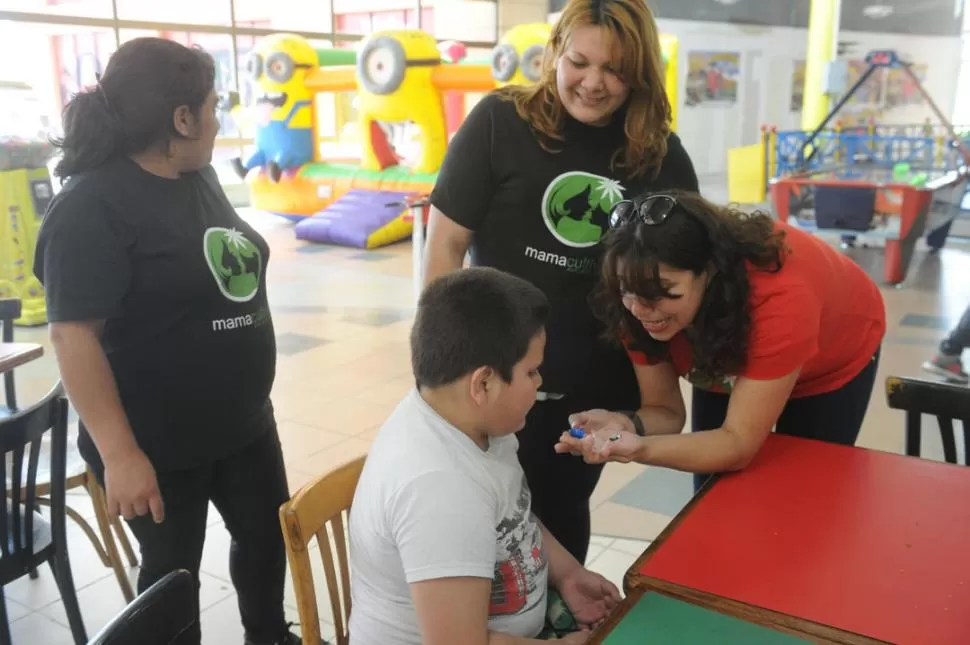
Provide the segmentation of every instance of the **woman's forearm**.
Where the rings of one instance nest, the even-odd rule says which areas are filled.
[[[671,435],[648,436],[641,439],[641,447],[635,459],[639,463],[695,473],[711,473],[738,470],[746,466],[757,450],[752,451],[738,435],[723,428],[714,430]]]
[[[685,421],[682,415],[674,410],[664,407],[655,405],[642,407],[636,412],[643,425],[646,435],[668,435],[680,433],[683,429]]]
[[[96,446],[105,465],[139,449],[121,404],[116,383],[100,342],[100,323],[54,323],[51,328],[51,337],[63,384],[68,395]]]

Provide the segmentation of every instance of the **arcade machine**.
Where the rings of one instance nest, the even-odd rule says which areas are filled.
[[[805,141],[801,148],[799,172],[770,180],[772,200],[779,219],[786,222],[793,215],[796,224],[806,229],[841,234],[844,243],[852,245],[857,237],[882,239],[885,243],[884,274],[886,282],[897,285],[903,281],[917,242],[926,231],[933,231],[929,242],[941,245],[940,230],[945,234],[956,215],[967,186],[970,152],[911,69],[911,64],[900,60],[893,50],[876,50],[866,56],[868,68]],[[860,137],[843,156],[843,164],[822,166],[815,161],[822,145],[816,145],[819,135],[875,71],[882,68],[900,69],[906,74],[944,127],[949,138],[949,148],[942,157],[943,164],[919,164],[901,157],[900,138]],[[912,139],[901,143],[917,145],[924,141]]]

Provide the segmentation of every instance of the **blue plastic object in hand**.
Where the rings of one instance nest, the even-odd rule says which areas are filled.
[[[586,435],[585,430],[581,427],[572,427],[569,431],[569,435],[574,438],[583,439]]]

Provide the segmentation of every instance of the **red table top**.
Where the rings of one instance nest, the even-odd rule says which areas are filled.
[[[899,644],[965,645],[970,642],[970,468],[772,434],[753,464],[742,472],[721,477],[640,569],[640,574],[867,636]]]

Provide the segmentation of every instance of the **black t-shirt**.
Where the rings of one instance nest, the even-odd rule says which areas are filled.
[[[105,320],[102,344],[120,392],[121,400],[136,439],[157,470],[177,470],[204,464],[240,449],[272,427],[273,415],[269,397],[275,375],[276,345],[266,292],[267,244],[236,212],[228,201],[211,166],[173,180],[155,176],[125,157],[70,179],[50,205],[39,233],[34,271],[46,289],[49,321]],[[99,465],[96,449],[82,426],[79,444],[85,459]]]
[[[677,135],[670,135],[667,154],[656,178],[649,172],[635,178],[620,170],[611,170],[611,158],[624,145],[623,112],[618,113],[610,124],[598,128],[569,119],[558,152],[545,152],[527,123],[518,116],[512,103],[493,93],[483,98],[472,110],[450,144],[430,201],[453,221],[474,231],[471,254],[473,264],[495,267],[528,280],[543,290],[551,302],[543,375],[545,392],[566,394],[577,407],[636,408],[640,402],[632,366],[622,350],[602,340],[603,327],[590,310],[589,297],[599,278],[600,239],[608,230],[608,213],[617,201],[634,197],[645,191],[678,188],[697,192],[699,184],[692,164]]]

